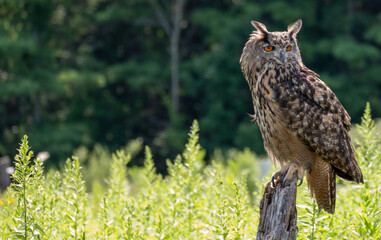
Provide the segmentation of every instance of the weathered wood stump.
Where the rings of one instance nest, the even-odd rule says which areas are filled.
[[[292,179],[284,182],[279,181],[275,182],[275,186],[272,186],[271,181],[267,183],[263,196],[260,203],[260,216],[256,240],[295,240],[298,231],[297,222],[296,197],[297,189],[297,183],[298,181],[296,173],[295,173]]]
[[[8,169],[11,165],[10,166],[11,162],[9,157],[5,156],[6,157],[0,157],[0,192],[4,192],[11,183],[10,175],[8,171]]]

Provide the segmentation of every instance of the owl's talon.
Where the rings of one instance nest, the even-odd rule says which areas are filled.
[[[271,187],[274,188],[275,188],[276,184],[275,180],[276,181],[279,177],[280,179],[280,173],[279,172],[275,172],[272,176],[271,181]]]
[[[300,183],[297,185],[298,187],[302,185],[303,181],[303,178],[299,179]]]
[[[271,188],[275,188],[275,178],[276,177],[272,176],[271,181]]]

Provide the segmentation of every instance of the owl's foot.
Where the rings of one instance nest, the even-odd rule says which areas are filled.
[[[281,169],[273,174],[271,182],[272,182],[272,187],[276,187],[275,186],[280,180],[284,184],[287,180],[291,180],[293,177],[293,175],[296,171],[297,173],[297,177],[300,182],[298,185],[299,187],[303,182],[304,172],[304,168],[301,166],[295,163],[291,163],[284,165]]]
[[[281,173],[281,170],[278,171],[274,173],[273,174],[271,180],[271,188],[275,188],[276,184],[280,180],[281,176],[280,177]]]

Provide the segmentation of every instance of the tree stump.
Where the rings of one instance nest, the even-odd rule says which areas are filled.
[[[8,170],[11,166],[11,162],[9,157],[5,156],[6,157],[0,157],[0,192],[4,192],[9,186],[11,183],[10,175]]]
[[[297,189],[297,173],[295,173],[292,179],[284,182],[280,181],[275,182],[275,186],[272,185],[271,181],[267,183],[263,196],[260,203],[260,216],[256,240],[295,240],[298,231],[297,222],[296,197]]]

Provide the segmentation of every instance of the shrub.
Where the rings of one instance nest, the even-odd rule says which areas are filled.
[[[34,158],[25,135],[14,163],[16,170],[13,176],[14,182],[9,190],[1,197],[0,208],[0,232],[2,239],[82,239],[254,239],[258,222],[258,205],[264,183],[256,178],[258,172],[252,167],[258,165],[255,155],[248,150],[242,152],[232,151],[225,156],[217,151],[208,166],[204,162],[205,152],[198,143],[198,123],[194,120],[184,152],[173,161],[168,161],[168,176],[157,175],[150,149],[145,147],[145,167],[128,169],[125,167],[132,157],[124,148],[113,154],[105,187],[98,197],[86,192],[86,185],[82,177],[80,162],[76,156],[68,159],[63,172],[53,171],[43,174],[43,161]],[[316,204],[309,196],[309,192],[305,184],[299,187],[298,199],[299,239],[380,239],[380,182],[381,156],[380,139],[376,132],[368,104],[360,126],[358,126],[359,134],[355,147],[358,161],[363,171],[365,184],[361,185],[338,181],[336,214],[330,215],[318,211]],[[94,181],[100,180],[93,176]]]

